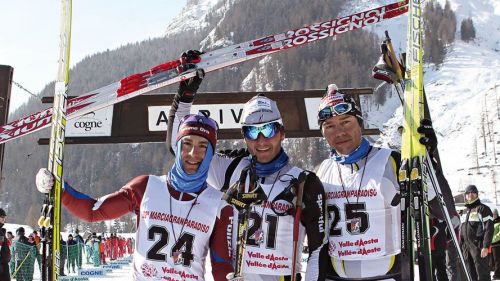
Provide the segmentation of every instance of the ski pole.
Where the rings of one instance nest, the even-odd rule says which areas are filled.
[[[450,231],[450,235],[452,239],[454,245],[459,255],[460,260],[460,264],[462,268],[466,275],[467,281],[473,281],[467,269],[464,257],[462,252],[459,246],[458,240],[455,233],[448,210],[445,205],[444,199],[442,194],[441,189],[433,168],[432,163],[430,163],[430,157],[427,151],[426,163],[427,169],[431,172],[429,173],[431,182],[436,194],[437,199],[439,200],[442,211],[444,215],[447,226]]]
[[[299,254],[298,243],[299,238],[300,222],[302,207],[303,192],[304,188],[305,180],[307,175],[305,171],[300,173],[298,179],[298,183],[296,184],[297,188],[296,193],[297,198],[296,198],[294,223],[293,228],[293,245],[292,268],[292,272],[291,281],[295,281],[297,272],[297,265],[296,265]]]

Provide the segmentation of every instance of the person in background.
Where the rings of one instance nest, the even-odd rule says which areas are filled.
[[[15,260],[15,270],[12,277],[19,281],[29,281],[33,280],[34,266],[34,261],[36,257],[36,248],[33,237],[32,235],[29,239],[25,235],[25,231],[24,227],[19,227],[16,231],[16,236],[13,242],[13,249],[12,253]]]
[[[33,233],[34,241],[36,248],[36,260],[40,273],[42,270],[42,256],[40,251],[41,249],[41,239],[36,230],[34,230]]]
[[[83,254],[85,253],[85,245],[83,237],[79,234],[79,229],[76,229],[75,231],[75,235],[74,239],[77,244],[78,253],[77,254],[77,259],[76,261],[78,269],[81,269],[82,267]]]
[[[0,280],[5,281],[10,281],[10,277],[9,262],[11,261],[11,257],[10,244],[7,235],[7,231],[3,227],[6,221],[6,217],[7,215],[4,209],[0,208]]]
[[[97,236],[95,232],[92,237],[92,243],[93,251],[92,249],[93,255],[93,263],[94,267],[96,267],[100,266],[100,244],[101,236]]]
[[[460,243],[464,256],[468,270],[473,280],[483,281],[487,281],[491,280],[488,258],[489,250],[492,240],[494,227],[493,226],[493,215],[490,208],[481,202],[478,195],[478,188],[474,185],[468,185],[465,190],[465,204],[466,208],[462,214],[461,219],[462,223],[460,229]]]
[[[85,246],[86,260],[86,264],[91,264],[91,261],[93,253],[92,244],[92,240],[93,236],[91,235],[90,235],[86,238],[85,242]]]
[[[14,236],[12,232],[10,231],[7,232],[7,236],[10,252],[11,254],[13,250],[13,244]],[[10,274],[11,277],[15,269],[15,260],[11,257],[9,264]]]
[[[62,236],[60,236],[60,260],[59,275],[62,276],[66,276],[64,270],[68,257],[68,247],[67,242],[63,240]],[[68,269],[68,273],[69,275],[69,271]]]
[[[76,271],[78,255],[79,250],[78,248],[79,246],[75,240],[72,234],[70,234],[69,233],[67,242],[68,254],[68,264],[67,269],[68,267],[68,273],[72,273],[71,272],[75,273]]]
[[[493,217],[494,229],[492,241],[492,255],[493,265],[492,269],[493,273],[493,279],[500,279],[500,218],[498,214],[498,210],[494,209],[493,213]]]

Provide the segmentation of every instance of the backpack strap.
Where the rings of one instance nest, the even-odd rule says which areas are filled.
[[[230,164],[226,170],[225,174],[225,178],[224,183],[221,189],[221,192],[226,192],[229,187],[230,181],[231,178],[233,173],[240,162],[240,161],[246,156],[242,155],[233,159]]]

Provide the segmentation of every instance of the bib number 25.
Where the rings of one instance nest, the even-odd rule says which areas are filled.
[[[366,211],[366,207],[365,203],[348,203],[344,205],[345,215],[344,219],[345,223],[345,229],[349,234],[353,235],[365,233],[369,227],[369,215]],[[329,233],[330,236],[342,236],[342,226],[338,224],[342,217],[339,208],[335,205],[328,205],[327,210],[332,221]]]

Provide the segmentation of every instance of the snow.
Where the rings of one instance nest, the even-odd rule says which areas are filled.
[[[190,0],[178,16],[173,19],[166,29],[165,36],[168,36],[174,34],[186,32],[192,32],[190,31],[201,29],[208,26],[208,22],[206,21],[206,17],[209,12],[218,12],[211,9],[216,5],[223,0]]]

